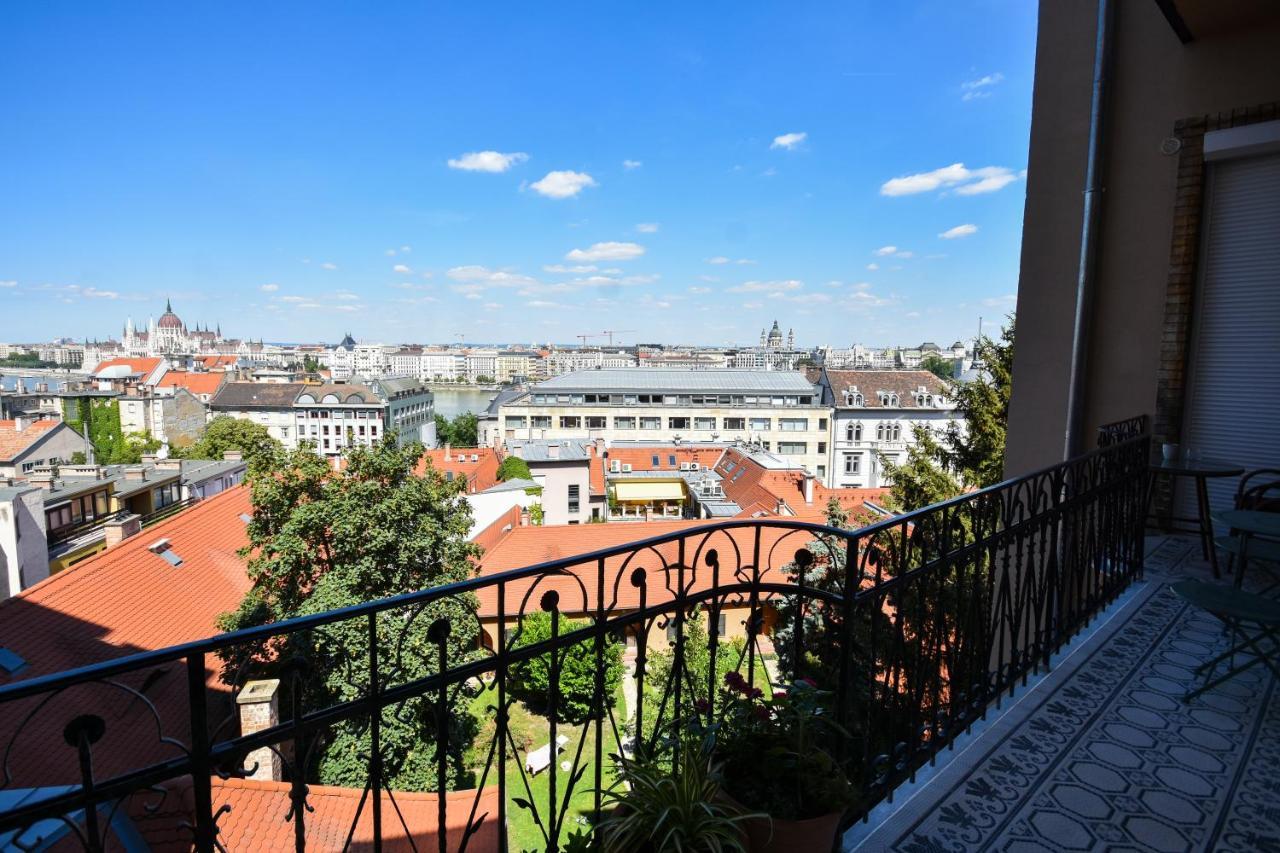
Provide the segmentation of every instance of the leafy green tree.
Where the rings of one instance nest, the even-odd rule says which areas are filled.
[[[522,458],[509,454],[501,463],[497,472],[497,476],[500,481],[506,481],[514,479],[532,479],[532,474],[527,463]]]
[[[681,671],[681,718],[687,720],[710,700],[711,680],[711,657],[708,626],[711,611],[699,608],[687,616],[683,624],[683,667]],[[651,743],[659,721],[664,725],[664,734],[668,733],[669,723],[676,717],[673,706],[674,698],[669,699],[661,721],[657,720],[665,694],[674,697],[674,671],[676,667],[676,653],[674,647],[651,654],[646,663],[644,742]],[[724,676],[730,671],[745,671],[747,666],[746,641],[741,637],[730,639],[720,638],[715,660],[714,689],[719,690],[724,685]]]
[[[927,370],[939,378],[945,381],[950,381],[953,377],[953,362],[935,353],[927,353],[921,360],[920,365],[921,369]]]
[[[189,459],[222,459],[226,451],[242,451],[246,462],[281,448],[281,444],[270,435],[267,427],[250,421],[226,416],[218,416],[208,423],[201,438],[193,444],[174,454]]]
[[[476,447],[478,442],[478,417],[475,413],[465,412],[455,416],[452,421],[439,414],[435,415],[437,443],[441,445],[448,443],[456,447]]]
[[[959,421],[951,423],[940,438],[927,427],[914,428],[915,444],[908,449],[905,461],[895,465],[882,457],[882,463],[892,478],[891,501],[896,508],[910,510],[951,498],[967,489],[986,487],[1002,481],[1014,351],[1015,321],[1012,315],[997,341],[985,337],[978,342],[975,361],[981,366],[979,376],[970,382],[948,382],[948,393],[955,401]]]
[[[594,638],[560,649],[556,653],[559,670],[556,718],[573,724],[595,717],[595,683],[597,668]],[[510,682],[512,694],[541,709],[548,709],[550,705],[552,679],[552,654],[548,653],[517,665],[512,669]],[[622,644],[610,638],[603,647],[604,677],[604,706],[612,707],[622,674]],[[525,615],[520,619],[520,633],[516,641],[516,649],[552,639],[552,618],[550,612],[536,611]],[[589,626],[586,620],[572,620],[561,617],[558,624],[558,636]]]
[[[466,539],[471,522],[471,508],[461,494],[462,481],[449,482],[429,466],[421,477],[413,474],[424,454],[421,444],[400,448],[391,439],[370,447],[350,448],[342,471],[335,471],[307,445],[290,452],[275,446],[251,460],[249,478],[254,512],[247,526],[249,542],[243,550],[252,586],[237,610],[222,616],[218,625],[225,630],[252,627],[471,578],[480,549]],[[243,669],[257,677],[280,674],[287,685],[290,661],[303,660],[301,688],[304,709],[313,709],[366,696],[370,685],[368,619],[355,618],[253,647],[237,647],[224,652],[224,679],[234,684]],[[474,596],[459,595],[421,607],[386,609],[374,620],[377,646],[381,653],[380,682],[384,687],[426,677],[438,671],[438,647],[430,626],[441,619],[451,628],[445,642],[450,667],[474,658],[479,629]],[[402,790],[435,790],[436,726],[433,695],[415,697],[380,711],[381,754],[387,785]],[[361,788],[366,782],[371,741],[368,719],[337,722],[320,736],[318,759],[307,778],[327,784]],[[462,759],[477,730],[461,690],[448,693],[445,727],[448,733],[448,787],[459,787],[473,782]]]
[[[318,359],[311,355],[305,355],[303,361],[303,370],[308,373],[317,373],[321,370],[321,365]]]
[[[75,465],[82,465],[87,463],[87,457],[85,451],[76,451],[71,454],[70,464]]]

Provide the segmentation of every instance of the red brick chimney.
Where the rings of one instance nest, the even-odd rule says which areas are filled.
[[[239,715],[241,735],[248,735],[271,727],[279,723],[278,695],[279,679],[263,679],[247,682],[236,698]],[[282,763],[279,755],[267,746],[247,753],[243,766],[248,773],[247,778],[263,781],[282,781]]]

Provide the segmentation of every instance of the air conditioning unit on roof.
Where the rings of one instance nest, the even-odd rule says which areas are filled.
[[[696,462],[690,462],[690,470],[695,471],[700,470],[700,463]]]
[[[632,473],[632,465],[625,462],[622,466],[623,473]]]
[[[686,462],[682,462],[679,467],[681,471],[690,471],[690,463]]]

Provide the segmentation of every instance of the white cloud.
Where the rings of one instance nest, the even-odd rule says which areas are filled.
[[[279,302],[290,303],[305,303],[309,301],[306,297],[290,295],[279,297]]]
[[[539,300],[534,300],[525,303],[527,307],[536,308],[553,308],[560,307],[559,304],[551,301]]]
[[[632,242],[623,242],[609,241],[596,243],[586,249],[573,249],[564,256],[566,260],[577,262],[614,261],[623,261],[635,259],[645,253],[645,247]]]
[[[361,298],[356,294],[349,291],[338,291],[332,295],[334,299],[342,301],[357,301]]]
[[[480,300],[483,298],[481,294],[477,292],[473,292],[465,294],[465,298],[472,300]]]
[[[643,165],[642,161],[627,159],[621,162],[625,170],[633,170],[639,168]]]
[[[393,268],[393,272],[401,274],[411,274],[412,272],[411,268],[406,265],[402,264],[396,264]]]
[[[260,290],[264,292],[270,293],[278,291],[280,285],[271,283],[261,285]]]
[[[899,196],[915,194],[950,188],[960,195],[971,195],[997,191],[1016,180],[1018,175],[1009,168],[989,166],[970,170],[960,162],[927,172],[901,176],[888,180],[881,186],[880,195]]]
[[[727,288],[727,292],[750,293],[778,293],[798,290],[804,286],[800,280],[775,280],[773,281],[747,281],[742,284]]]
[[[774,149],[794,150],[806,140],[807,136],[807,132],[791,132],[775,137],[770,147]]]
[[[754,265],[758,263],[756,260],[752,259],[744,258],[740,258],[735,261],[736,264],[741,265]]]
[[[84,296],[90,298],[97,298],[114,300],[120,298],[120,294],[116,291],[102,290],[92,287],[87,287],[81,291]]]
[[[550,273],[567,274],[579,274],[595,272],[599,269],[594,265],[572,265],[555,264],[551,265],[544,265],[543,270]]]
[[[503,173],[515,165],[528,160],[528,154],[521,152],[505,153],[489,150],[477,152],[470,152],[447,161],[450,168],[459,170],[492,173]]]
[[[326,270],[334,270],[338,269],[337,264],[330,262],[321,263],[321,267]]]
[[[546,197],[556,199],[563,199],[575,196],[585,188],[597,186],[597,182],[588,174],[567,170],[549,172],[540,180],[529,185],[533,190]]]
[[[412,247],[408,245],[400,246],[400,251],[403,253],[412,253]]]
[[[397,249],[392,248],[385,250],[385,255],[389,257],[397,255]]]
[[[640,223],[635,226],[635,230],[640,233],[655,233],[659,231],[660,227],[659,223]]]
[[[967,101],[989,97],[991,93],[989,89],[1004,80],[1003,74],[998,72],[972,80],[961,83],[962,95],[962,100]]]
[[[0,282],[0,287],[7,288],[13,288],[17,286],[17,280],[5,280]]]
[[[712,289],[708,287],[694,286],[688,288],[689,292],[693,294],[706,294],[712,292]]]
[[[966,237],[974,234],[978,232],[978,226],[974,224],[961,224],[940,233],[938,236],[943,239],[950,240]]]
[[[716,256],[706,259],[707,264],[720,265],[731,263],[731,259],[724,256]]]
[[[497,287],[517,287],[536,284],[536,280],[529,276],[504,270],[496,270],[480,265],[466,265],[452,268],[447,271],[446,276],[455,281],[466,282],[478,287],[492,286]],[[455,292],[464,292],[457,287],[454,287]]]
[[[996,297],[990,297],[982,300],[982,304],[987,307],[1008,307],[1013,305],[1017,302],[1016,294],[1007,294]]]
[[[879,265],[873,262],[866,265],[866,269],[871,271],[875,271],[879,269]]]
[[[895,255],[898,251],[898,247],[891,245],[886,245],[876,250],[874,254],[882,257]]]

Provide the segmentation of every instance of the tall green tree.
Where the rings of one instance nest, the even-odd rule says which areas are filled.
[[[201,438],[187,448],[174,452],[175,456],[190,459],[222,459],[226,451],[241,451],[246,461],[251,461],[257,457],[270,454],[282,448],[280,442],[271,436],[266,426],[249,421],[228,416],[218,416],[208,423]]]
[[[437,443],[441,445],[448,443],[456,447],[476,447],[478,442],[478,417],[475,413],[466,412],[456,415],[451,421],[440,414],[435,415]]]
[[[472,560],[481,551],[466,539],[471,522],[470,507],[461,494],[462,481],[448,482],[429,466],[422,477],[414,473],[424,453],[420,444],[399,448],[389,439],[373,447],[349,449],[342,471],[335,471],[308,446],[289,452],[274,446],[252,460],[249,475],[253,506],[245,550],[252,587],[237,610],[222,617],[220,627],[230,630],[265,624],[463,580],[474,575]],[[357,617],[259,646],[232,649],[224,654],[224,678],[235,683],[245,670],[258,677],[289,672],[289,661],[302,659],[302,707],[312,709],[365,696],[370,686],[368,620]],[[403,790],[435,790],[436,733],[440,724],[448,730],[448,787],[471,784],[463,759],[477,727],[457,689],[448,695],[446,718],[438,724],[433,711],[435,695],[415,697],[381,710],[381,755],[388,785]],[[448,666],[472,659],[479,630],[474,596],[461,595],[415,608],[384,610],[375,621],[380,683],[386,688],[438,672],[438,637],[431,634],[431,625],[441,619],[451,628],[445,641]],[[369,720],[352,719],[328,728],[317,745],[320,754],[307,778],[327,784],[361,788],[367,779],[371,741]]]
[[[557,650],[555,664],[558,671],[556,703],[556,718],[568,722],[577,723],[595,716],[614,704],[616,692],[622,676],[622,644],[610,638],[603,646],[603,704],[597,708],[595,702],[595,686],[597,666],[594,640],[587,640]],[[547,653],[516,665],[511,672],[510,688],[513,694],[542,709],[550,709],[552,688],[552,653]],[[553,637],[551,613],[538,610],[524,615],[520,620],[520,632],[514,647],[521,648],[549,640]],[[589,626],[587,621],[560,618],[557,627],[557,637]]]
[[[929,371],[939,378],[945,381],[950,381],[953,377],[953,362],[935,353],[931,352],[922,357],[919,368]]]
[[[1011,315],[998,340],[983,337],[977,344],[975,363],[980,368],[978,376],[970,381],[950,381],[947,392],[956,402],[958,421],[951,423],[941,437],[927,427],[917,426],[914,430],[915,443],[908,450],[905,462],[895,465],[882,458],[885,469],[892,477],[892,500],[896,508],[910,510],[951,498],[968,489],[985,487],[1002,481],[1014,353],[1015,318]]]

